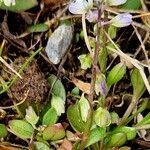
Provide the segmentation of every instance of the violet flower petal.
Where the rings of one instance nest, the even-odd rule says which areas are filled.
[[[89,11],[86,16],[86,19],[90,22],[96,22],[98,19],[98,11],[96,10],[92,11]]]
[[[83,14],[88,12],[93,6],[93,0],[76,0],[75,2],[71,2],[69,5],[69,11],[74,14]]]
[[[132,15],[128,13],[122,13],[124,14],[120,14],[116,16],[111,20],[111,24],[114,26],[119,27],[124,27],[130,25],[132,22]]]

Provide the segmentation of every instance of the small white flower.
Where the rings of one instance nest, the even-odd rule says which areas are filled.
[[[15,5],[16,3],[16,1],[14,0],[4,0],[4,4],[7,6]]]
[[[84,14],[88,12],[93,6],[93,0],[75,0],[74,2],[70,3],[69,7],[69,11],[74,14]]]

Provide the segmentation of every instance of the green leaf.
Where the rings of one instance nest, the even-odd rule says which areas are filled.
[[[126,134],[127,138],[127,140],[131,140],[135,138],[136,137],[136,133],[137,133],[136,129],[133,127],[121,126],[123,127],[117,127],[114,131],[113,129],[113,133],[115,133],[122,132]]]
[[[100,107],[96,110],[94,118],[95,120],[96,125],[98,125],[100,127],[106,127],[110,125],[111,123],[111,117],[108,110],[107,110],[104,108]]]
[[[65,102],[61,99],[63,98],[57,97],[59,96],[52,95],[51,103],[51,107],[53,107],[56,111],[58,116],[61,116],[62,113],[65,113]]]
[[[123,143],[124,145],[127,140],[126,134],[124,133],[116,133],[114,134],[108,135],[105,139],[105,143],[106,147],[110,148],[114,147],[118,147],[123,145]]]
[[[84,96],[84,95],[83,93],[79,101],[79,106],[82,120],[85,122],[87,121],[89,112],[90,110],[90,105],[88,101]]]
[[[51,89],[52,94],[53,94],[58,97],[60,97],[64,102],[66,99],[66,92],[64,87],[61,81],[58,79],[57,78],[55,75],[51,75],[48,79],[48,84],[49,82],[50,87],[52,87],[52,91]]]
[[[2,138],[6,137],[8,133],[7,130],[6,126],[4,124],[0,124],[0,138]]]
[[[85,124],[86,124],[82,119],[81,117],[79,108],[77,103],[71,106],[70,105],[68,109],[67,110],[67,117],[69,121],[70,124],[75,131],[83,132],[85,128]]]
[[[101,140],[105,137],[106,133],[104,128],[97,127],[97,128],[92,129],[90,132],[89,136],[87,140],[86,146],[84,147],[88,147],[93,144]]]
[[[108,33],[112,40],[113,39],[116,37],[117,33],[117,27],[110,25],[108,29]]]
[[[150,124],[150,111],[141,121],[136,124],[136,126],[147,125],[145,124]]]
[[[0,4],[0,9],[6,10],[14,12],[20,12],[25,11],[34,7],[38,5],[38,4],[37,0],[16,0],[16,4],[14,5],[8,6],[4,5],[4,4],[3,2],[1,6]]]
[[[71,94],[74,95],[79,95],[80,90],[78,89],[80,88],[76,87],[72,89]]]
[[[40,142],[34,142],[34,148],[37,150],[51,150],[49,146],[44,143]]]
[[[127,2],[121,6],[122,9],[131,10],[136,10],[140,9],[142,5],[141,6],[141,1],[139,0],[127,0]]]
[[[116,112],[112,112],[110,113],[111,117],[111,122],[114,123],[118,124],[119,122],[119,116]]]
[[[122,63],[120,63],[113,67],[111,71],[109,73],[107,77],[107,83],[108,87],[110,87],[114,84],[115,84],[122,79],[124,75],[126,72],[126,68],[125,64],[121,62]]]
[[[31,26],[27,28],[27,32],[31,33],[34,32],[44,32],[48,30],[49,29],[48,25],[47,25],[43,23],[38,23],[40,24],[36,24]]]
[[[46,140],[58,140],[62,139],[65,135],[65,131],[62,125],[60,124],[62,123],[56,123],[58,124],[50,125],[44,129],[43,134],[43,139]]]
[[[39,118],[36,114],[32,107],[30,105],[27,110],[26,108],[26,113],[25,118],[30,124],[34,126],[35,125],[36,125],[39,119]]]
[[[90,55],[88,54],[83,54],[79,56],[78,59],[79,59],[81,64],[81,68],[85,70],[89,68],[91,68],[92,64],[92,59]]]
[[[10,121],[9,122],[9,126],[11,131],[17,136],[23,139],[31,138],[33,134],[34,130],[32,126],[32,125],[27,122],[23,120],[12,120]]]
[[[56,108],[51,108],[44,114],[42,122],[42,125],[51,125],[56,123],[58,118],[57,113],[55,109]]]
[[[142,96],[146,89],[143,79],[141,76],[141,75],[138,69],[134,68],[131,75],[131,81],[133,88],[133,95],[134,95],[136,99],[138,99]]]

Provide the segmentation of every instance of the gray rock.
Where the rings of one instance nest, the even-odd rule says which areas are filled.
[[[73,35],[73,26],[70,24],[63,24],[59,26],[52,34],[49,38],[45,50],[50,61],[54,64],[58,64],[64,55],[67,51],[71,43]]]

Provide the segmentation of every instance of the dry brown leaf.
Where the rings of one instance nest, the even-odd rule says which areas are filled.
[[[91,94],[90,93],[91,84],[89,83],[84,82],[74,77],[72,77],[71,80],[80,90],[87,94]]]
[[[0,150],[25,150],[23,149],[11,146],[1,145],[0,146]]]
[[[73,150],[73,146],[71,142],[66,139],[65,138],[62,144],[58,149],[59,150]]]
[[[43,1],[45,5],[50,7],[50,8],[54,9],[58,7],[67,3],[69,1],[67,0],[43,0]]]

